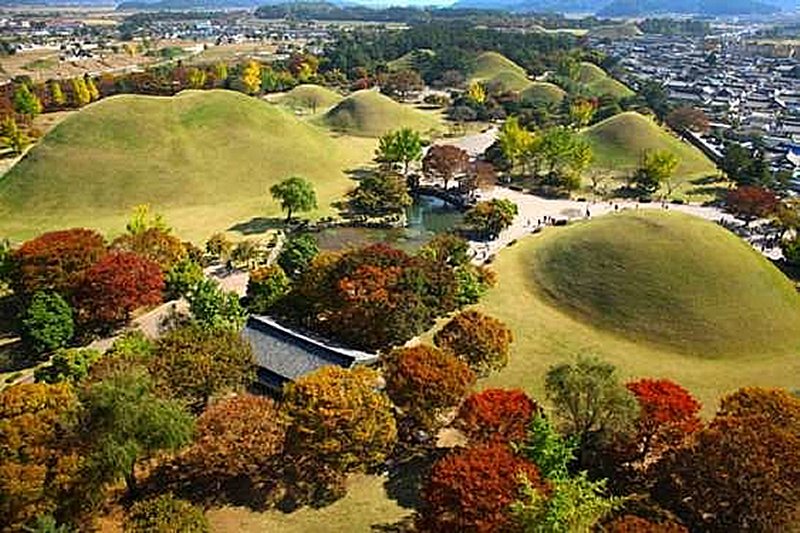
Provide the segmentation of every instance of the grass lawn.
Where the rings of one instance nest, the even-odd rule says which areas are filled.
[[[215,232],[237,227],[243,234],[258,232],[266,223],[265,217],[281,216],[279,208],[267,191],[273,183],[292,175],[305,176],[314,183],[320,208],[310,216],[332,214],[331,202],[340,198],[353,184],[345,172],[371,160],[375,146],[375,140],[339,136],[297,118],[280,107],[230,91],[188,92],[172,97],[121,96],[105,99],[72,115],[54,128],[21,162],[0,179],[0,234],[19,240],[52,229],[74,226],[91,226],[111,235],[122,231],[133,207],[146,202],[163,215],[182,238],[201,241]]]
[[[264,532],[297,533],[338,533],[342,532],[357,533],[374,531],[373,526],[387,526],[397,522],[411,514],[410,510],[401,506],[387,495],[385,485],[386,479],[378,476],[356,475],[348,479],[348,491],[345,497],[329,506],[319,509],[303,508],[287,515],[279,511],[255,512],[245,508],[227,507],[209,510],[207,514],[212,530],[216,533]]]
[[[482,386],[520,387],[542,400],[545,373],[552,364],[572,359],[579,354],[593,354],[616,364],[627,377],[663,377],[673,379],[690,389],[705,405],[707,415],[715,408],[718,395],[745,385],[779,386],[796,389],[800,383],[800,359],[796,357],[800,343],[798,299],[785,279],[736,238],[707,222],[673,214],[679,225],[687,225],[682,240],[675,241],[669,229],[639,232],[614,222],[627,215],[609,215],[608,220],[601,219],[572,227],[547,229],[543,234],[527,238],[501,252],[493,266],[498,275],[498,285],[480,303],[481,310],[506,322],[516,336],[509,366],[482,382]],[[581,285],[568,295],[547,296],[537,278],[537,263],[543,253],[551,253],[554,246],[566,246],[566,259],[574,251],[577,255],[562,266],[575,270],[574,282]],[[617,241],[611,252],[597,254],[597,259],[586,262],[587,254],[579,251],[592,224],[599,233],[591,237],[603,246]],[[633,299],[649,297],[648,291],[659,291],[663,300],[671,289],[677,294],[667,301],[676,303],[674,309]],[[637,263],[613,261],[615,252],[649,256]],[[591,294],[595,283],[606,292],[607,301]],[[698,271],[700,263],[717,259],[716,266]],[[641,241],[641,235],[662,235],[650,243]],[[674,339],[677,345],[668,342],[669,331],[686,338]],[[649,322],[656,322],[660,332],[646,330]],[[704,324],[719,328],[712,332],[701,331]],[[726,280],[716,279],[720,275],[731,276]],[[593,306],[588,311],[575,306]],[[726,317],[713,315],[725,311]]]

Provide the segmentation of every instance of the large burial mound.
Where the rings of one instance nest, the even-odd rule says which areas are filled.
[[[332,129],[354,135],[368,137],[378,137],[391,130],[406,127],[414,129],[424,133],[440,129],[441,125],[440,121],[430,114],[399,103],[373,90],[362,90],[352,94],[326,113],[323,118],[323,123]]]
[[[639,165],[643,154],[647,151],[670,151],[678,157],[679,163],[675,173],[678,178],[689,178],[716,174],[715,166],[702,152],[672,135],[650,119],[636,112],[623,112],[594,125],[581,133],[592,146],[594,157],[593,165],[597,168],[619,171],[631,171]]]
[[[521,98],[526,101],[557,105],[562,102],[566,94],[564,90],[555,84],[547,82],[534,82],[521,92]]]
[[[618,98],[633,96],[634,92],[625,85],[608,75],[603,69],[598,66],[588,62],[582,62],[579,68],[578,81],[585,86],[588,91],[596,96],[609,95]]]
[[[302,84],[275,99],[276,102],[293,108],[302,108],[310,110],[313,112],[324,110],[338,104],[343,98],[341,95],[327,88],[313,84]]]
[[[489,85],[499,84],[504,90],[513,91],[522,91],[532,83],[528,78],[524,68],[502,55],[496,52],[484,52],[477,56],[475,62],[475,66],[470,76],[470,81],[482,82]]]
[[[361,144],[336,140],[326,131],[303,122],[277,106],[230,91],[185,92],[175,97],[120,96],[104,99],[74,114],[49,133],[31,152],[0,181],[0,234],[22,239],[43,230],[78,225],[96,227],[105,231],[121,231],[133,205],[148,203],[166,216],[184,238],[204,238],[232,223],[255,216],[278,215],[278,206],[270,200],[268,188],[291,174],[306,176],[315,183],[321,207],[348,190],[349,182],[343,171],[368,159],[369,149]]]
[[[530,280],[549,302],[583,321],[632,339],[658,344],[701,356],[730,358],[740,355],[757,355],[768,346],[770,351],[800,349],[800,298],[787,278],[766,259],[737,237],[713,223],[688,215],[641,210],[608,216],[561,230],[557,238],[548,238],[529,260]]]

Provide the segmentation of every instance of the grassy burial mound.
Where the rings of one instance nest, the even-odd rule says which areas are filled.
[[[339,103],[343,98],[341,95],[327,88],[313,84],[303,84],[296,87],[277,98],[274,101],[278,103],[295,109],[299,108],[308,110],[315,112],[327,109]]]
[[[634,92],[630,88],[611,77],[601,68],[592,63],[586,62],[582,62],[579,69],[578,80],[590,93],[597,96],[608,95],[618,98],[633,96]]]
[[[602,121],[583,131],[581,135],[591,144],[594,155],[593,165],[596,169],[629,172],[639,165],[642,155],[646,151],[664,150],[674,153],[679,159],[679,164],[676,170],[676,181],[716,174],[716,169],[712,162],[701,152],[693,146],[679,139],[662,128],[652,120],[636,112],[624,112]]]
[[[441,122],[433,115],[399,103],[373,90],[363,90],[354,93],[340,102],[323,116],[322,122],[331,129],[362,137],[378,137],[389,131],[404,127],[412,128],[424,133],[430,133],[441,129]]]
[[[184,238],[201,239],[232,224],[258,216],[279,215],[279,207],[269,198],[268,187],[290,175],[304,175],[315,183],[320,207],[324,209],[352,185],[343,172],[369,159],[375,143],[349,139],[335,140],[328,132],[301,121],[283,109],[231,91],[184,92],[175,97],[118,96],[102,100],[69,117],[49,133],[29,154],[0,181],[0,234],[15,237],[27,237],[42,230],[79,225],[120,232],[134,205],[147,203],[166,216]]]
[[[556,105],[560,104],[565,97],[566,93],[563,89],[552,83],[546,82],[534,82],[521,92],[521,97],[524,101],[537,102]]]
[[[434,56],[435,52],[429,49],[418,49],[407,53],[387,63],[387,66],[390,71],[414,70],[419,68],[419,60]]]
[[[564,230],[558,238],[550,240],[530,259],[530,277],[549,302],[584,321],[630,338],[666,346],[688,353],[712,357],[733,357],[743,354],[756,354],[768,347],[796,351],[800,346],[800,298],[787,278],[766,259],[737,237],[712,223],[689,215],[643,211],[609,216]]]
[[[491,85],[496,84],[500,85],[504,90],[513,91],[522,91],[528,87],[531,83],[524,68],[499,53],[493,52],[484,52],[477,56],[474,69],[470,76],[470,81],[476,81]]]

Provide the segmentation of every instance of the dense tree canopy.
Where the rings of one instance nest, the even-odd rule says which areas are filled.
[[[408,192],[405,180],[400,176],[388,171],[371,174],[360,180],[358,186],[348,194],[350,209],[356,213],[371,215],[382,215],[394,213],[403,213],[406,208],[412,204],[412,199]]]
[[[306,271],[313,260],[319,253],[319,248],[316,241],[312,235],[306,234],[300,234],[289,238],[285,244],[278,257],[278,264],[290,278],[294,279],[298,277]]]
[[[470,396],[464,401],[458,412],[454,425],[463,431],[471,442],[520,442],[525,437],[527,429],[534,415],[540,411],[540,407],[521,390],[493,389],[487,389]]]
[[[268,313],[270,309],[283,295],[287,293],[290,287],[290,280],[281,267],[276,265],[266,267],[262,267],[251,271],[249,276],[246,295],[246,304],[249,310],[254,313],[263,314]]]
[[[517,205],[506,199],[492,199],[492,200],[480,202],[466,212],[464,219],[465,224],[478,238],[485,239],[493,239],[498,237],[502,231],[511,226],[518,212]]]
[[[513,336],[510,330],[500,321],[474,310],[468,310],[455,315],[434,337],[434,342],[441,348],[449,351],[467,362],[472,369],[480,375],[485,375],[494,370],[498,370],[506,366],[508,361],[510,346]]]
[[[423,171],[428,178],[441,180],[446,190],[450,181],[459,175],[466,173],[469,165],[469,156],[466,151],[458,147],[451,145],[434,145],[428,151],[423,160]]]
[[[34,352],[39,354],[55,350],[64,347],[71,341],[74,334],[74,323],[72,310],[68,303],[57,293],[36,292],[21,317],[21,336],[25,344]]]

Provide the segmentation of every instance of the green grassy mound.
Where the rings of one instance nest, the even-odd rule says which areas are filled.
[[[326,113],[322,120],[325,125],[335,130],[363,137],[378,137],[391,130],[406,127],[414,129],[424,133],[429,133],[441,129],[441,123],[435,116],[398,103],[390,98],[372,90],[363,90],[352,94]]]
[[[555,84],[547,82],[534,82],[521,92],[521,98],[526,101],[535,102],[541,102],[559,105],[567,93]]]
[[[318,85],[312,84],[304,84],[296,87],[285,94],[277,98],[275,102],[294,108],[302,108],[314,111],[317,111],[332,107],[341,101],[343,97],[334,91]]]
[[[664,150],[674,153],[679,159],[679,164],[676,170],[676,181],[715,174],[716,170],[712,162],[701,152],[691,145],[682,141],[663,129],[652,120],[635,112],[624,112],[600,122],[585,130],[581,134],[591,144],[594,155],[593,166],[598,169],[629,172],[638,166],[642,154],[646,151]]]
[[[586,62],[581,62],[578,78],[579,83],[583,84],[589,93],[597,96],[608,95],[618,98],[633,96],[634,92],[625,85],[611,77],[600,67],[592,63]]]
[[[511,91],[522,91],[532,84],[527,77],[525,69],[499,53],[493,52],[484,52],[477,56],[475,63],[475,67],[470,76],[470,81],[477,81],[488,84],[499,84],[504,90]]]
[[[290,175],[304,175],[314,182],[322,210],[352,185],[343,172],[369,159],[374,144],[355,139],[337,140],[324,130],[305,123],[280,108],[235,92],[223,91],[189,92],[171,98],[124,95],[105,99],[74,114],[49,133],[29,154],[0,180],[0,234],[23,239],[46,229],[83,225],[113,232],[122,231],[133,206],[144,203],[163,213],[183,238],[201,239],[251,217],[277,215],[280,208],[269,198],[269,186]]]
[[[394,60],[388,62],[387,66],[390,71],[399,71],[413,69],[418,69],[418,59],[427,56],[431,56],[435,55],[434,51],[429,49],[419,49],[407,53]]]
[[[742,353],[753,354],[766,347],[800,348],[800,299],[789,280],[767,260],[734,235],[708,221],[685,215],[641,210],[640,212],[608,216],[564,230],[559,237],[537,251],[530,264],[531,278],[550,302],[583,320],[633,339],[669,346],[681,351],[710,356],[732,357]]]

